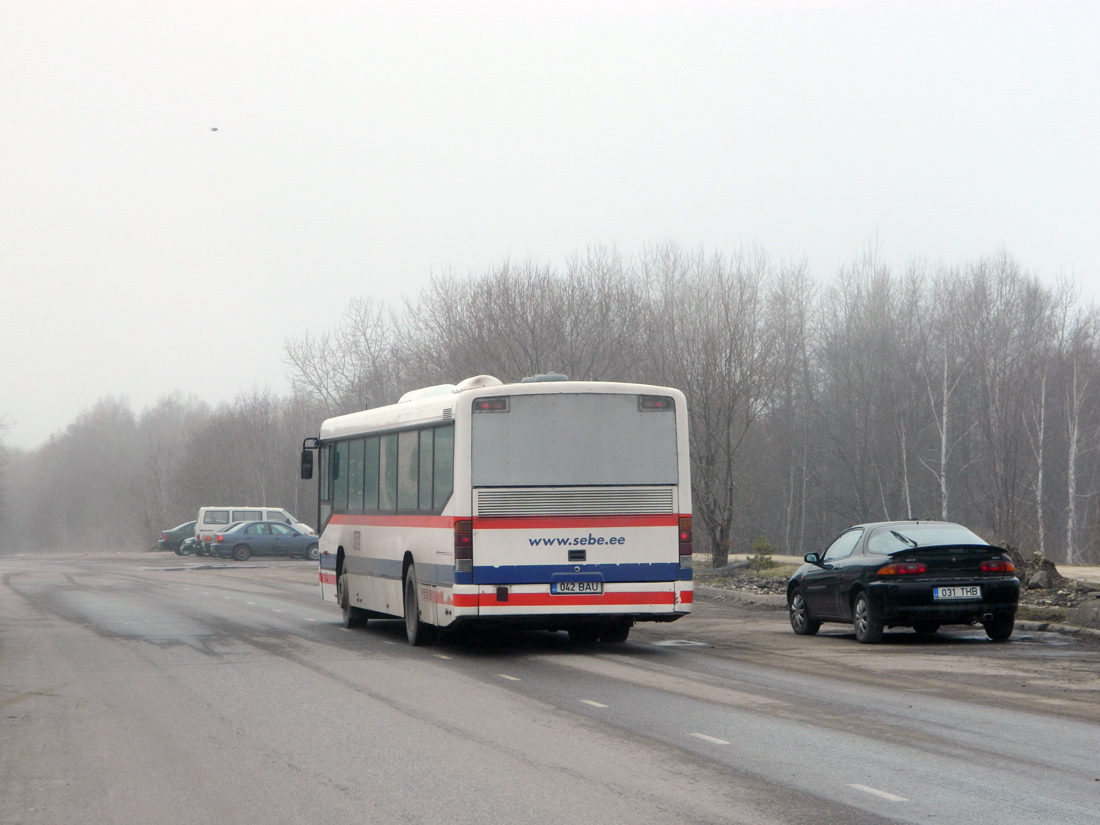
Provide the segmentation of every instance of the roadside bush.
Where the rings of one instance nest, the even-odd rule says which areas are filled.
[[[751,546],[754,554],[747,558],[750,567],[754,570],[765,570],[777,566],[777,564],[772,557],[776,549],[767,538],[765,533],[761,533]]]

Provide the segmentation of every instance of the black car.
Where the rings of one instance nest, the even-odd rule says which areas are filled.
[[[1014,565],[1004,550],[989,544],[966,528],[954,523],[927,521],[908,521],[856,525],[842,533],[822,554],[810,553],[788,583],[787,596],[790,621],[795,634],[815,635],[823,622],[852,623],[859,643],[875,643],[881,639],[885,628],[911,627],[919,634],[935,634],[942,625],[981,623],[992,641],[1006,640],[1012,634],[1020,591]]]
[[[159,551],[178,551],[182,541],[195,535],[195,527],[197,522],[192,520],[162,532],[156,546]]]
[[[209,547],[210,554],[245,561],[253,555],[268,555],[297,556],[315,560],[319,557],[317,536],[301,532],[280,521],[244,521],[230,525],[221,533],[214,535]]]
[[[193,554],[197,555],[200,548],[201,542],[198,536],[192,536],[183,540],[175,550],[177,555],[184,556]]]

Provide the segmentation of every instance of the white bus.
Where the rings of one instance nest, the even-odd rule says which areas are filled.
[[[640,384],[570,381],[552,374],[508,385],[489,375],[407,393],[395,404],[324,420],[318,437],[305,439],[301,477],[312,478],[316,450],[318,470],[321,596],[340,605],[345,627],[364,623],[370,618],[404,618],[410,644],[427,644],[439,629],[496,625],[567,631],[574,643],[624,642],[635,621],[673,621],[691,612],[693,600],[691,510],[686,402],[681,391]]]

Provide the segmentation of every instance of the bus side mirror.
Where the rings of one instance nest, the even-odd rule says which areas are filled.
[[[313,476],[313,459],[314,455],[312,450],[308,449],[303,449],[301,455],[300,476],[302,480],[310,480]]]

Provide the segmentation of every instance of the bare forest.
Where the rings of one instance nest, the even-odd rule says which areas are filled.
[[[676,386],[689,400],[696,542],[717,567],[764,535],[778,552],[799,555],[814,550],[851,523],[896,518],[946,519],[964,523],[994,542],[1070,564],[1100,561],[1100,312],[1079,299],[1071,283],[1047,287],[1005,253],[956,265],[915,264],[895,272],[870,253],[823,284],[812,281],[803,263],[777,262],[757,251],[733,255],[688,251],[669,243],[628,259],[611,250],[593,249],[559,268],[509,262],[477,275],[435,275],[420,294],[394,306],[361,296],[309,334],[284,342],[291,393],[252,391],[216,408],[195,397],[171,396],[138,413],[121,399],[105,397],[32,452],[0,449],[0,553],[150,548],[161,530],[192,518],[201,504],[280,505],[309,523],[315,522],[315,490],[297,478],[298,450],[325,417],[393,402],[410,389],[487,373],[507,381],[553,370],[583,380],[625,380]]]

